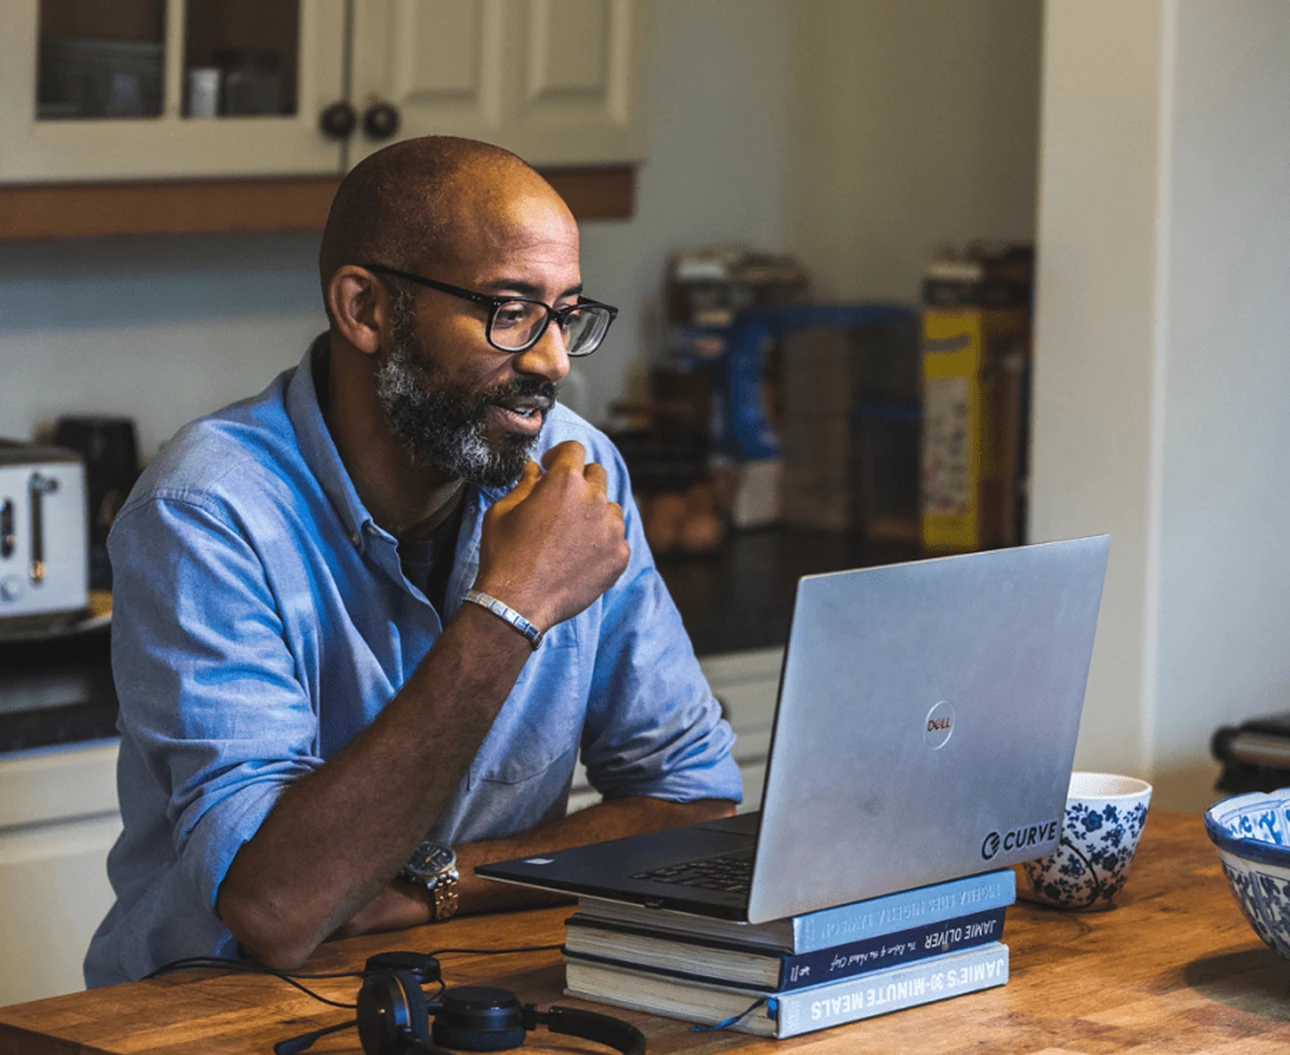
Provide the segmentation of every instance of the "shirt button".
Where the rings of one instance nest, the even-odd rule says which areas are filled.
[[[350,540],[355,547],[361,546],[361,536],[359,532],[355,531],[349,536]]]

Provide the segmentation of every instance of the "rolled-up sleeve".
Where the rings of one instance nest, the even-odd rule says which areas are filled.
[[[612,495],[622,506],[632,556],[627,570],[603,598],[595,665],[582,740],[582,757],[591,784],[607,799],[639,795],[683,802],[714,798],[742,801],[742,780],[731,752],[735,737],[704,677],[674,602],[654,565],[629,488],[626,470],[613,449],[603,455],[610,473]]]
[[[203,906],[213,914],[219,887],[240,847],[254,835],[288,784],[320,766],[317,717],[303,689],[261,561],[232,514],[206,495],[163,492],[123,512],[113,530],[114,605],[113,662],[120,705],[119,729],[132,742],[166,807],[177,866]]]

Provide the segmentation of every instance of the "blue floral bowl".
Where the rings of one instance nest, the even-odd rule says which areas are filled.
[[[1071,777],[1058,849],[1047,857],[1025,863],[1025,870],[1036,899],[1061,908],[1077,910],[1108,909],[1125,884],[1132,860],[1145,824],[1152,790],[1150,784],[1132,777],[1075,771]]]
[[[1230,798],[1214,804],[1204,815],[1205,830],[1216,847],[1232,892],[1244,914],[1259,937],[1284,957],[1290,959],[1290,787],[1269,793],[1254,792]]]

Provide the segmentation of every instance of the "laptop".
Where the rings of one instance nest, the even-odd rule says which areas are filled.
[[[1109,549],[1108,535],[800,578],[780,684],[760,812],[481,866],[475,872],[490,879],[725,919],[761,923],[999,868],[1052,853],[1057,845],[1071,772]]]

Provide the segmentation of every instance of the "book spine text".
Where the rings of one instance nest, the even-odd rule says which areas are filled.
[[[1006,909],[999,908],[949,920],[926,923],[919,927],[837,947],[783,958],[779,987],[781,991],[806,987],[898,966],[902,964],[999,941],[1003,933]]]
[[[980,948],[926,960],[876,976],[867,976],[814,989],[803,990],[778,998],[776,1036],[784,1038],[1005,984],[1008,977],[1009,961],[1007,945],[992,943]]]
[[[1015,876],[1010,868],[902,892],[800,916],[794,919],[794,951],[800,954],[909,929],[915,926],[933,923],[1009,905],[1015,901]]]

